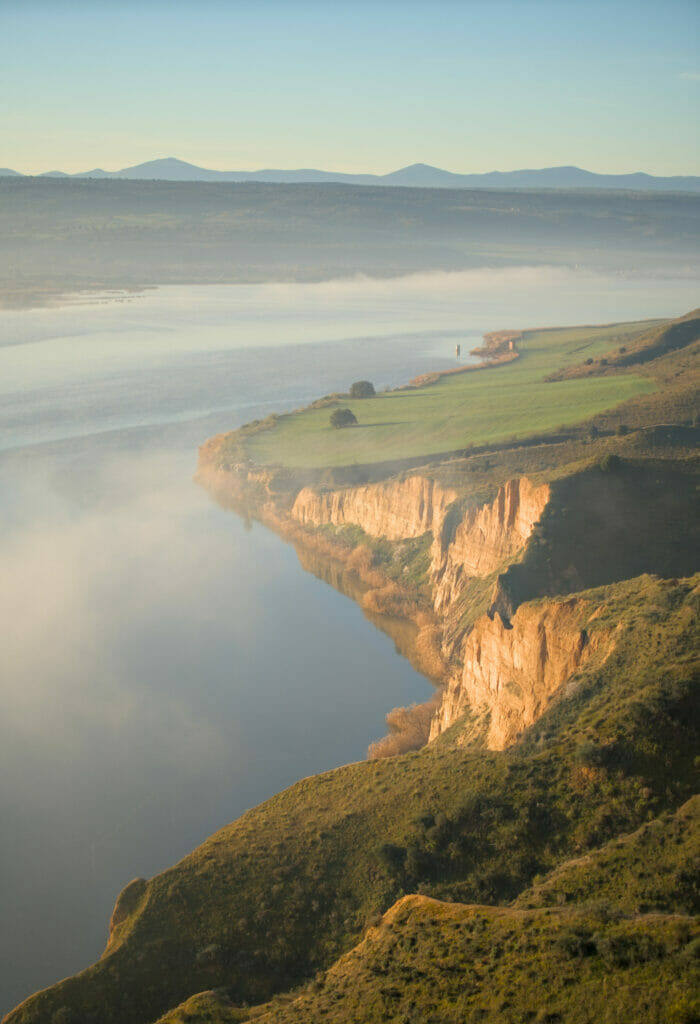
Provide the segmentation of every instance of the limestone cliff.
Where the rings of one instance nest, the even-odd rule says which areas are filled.
[[[243,466],[224,471],[211,465],[216,447],[203,449],[198,478],[221,498],[252,498],[256,515],[295,543],[300,551],[309,548],[317,558],[337,555],[332,534],[319,533],[318,527],[359,526],[369,538],[400,542],[430,534],[432,538],[427,585],[432,613],[428,619],[422,609],[419,636],[431,632],[433,654],[431,663],[442,667],[430,674],[444,685],[429,736],[433,740],[468,712],[487,723],[486,743],[492,750],[506,747],[542,714],[557,691],[601,645],[601,636],[590,639],[584,626],[593,609],[575,599],[522,604],[508,622],[497,611],[499,601],[483,596],[498,591],[498,575],[520,559],[553,494],[548,484],[536,485],[524,477],[506,482],[488,504],[463,506],[456,491],[420,473],[354,486],[324,488],[316,482],[281,492],[274,472]],[[346,553],[345,564],[362,575],[369,592],[364,588],[360,602],[376,611],[397,614],[386,604],[381,569]],[[480,593],[483,614],[464,615],[465,602]],[[396,598],[399,589],[392,583],[392,598]],[[414,662],[420,662],[413,641]]]
[[[597,612],[585,599],[567,599],[524,604],[517,610],[510,625],[506,626],[499,614],[480,616],[464,642],[462,653],[462,670],[450,678],[431,724],[430,741],[435,739],[468,711],[488,721],[487,746],[494,750],[504,749],[515,741],[525,728],[537,721],[559,689],[579,670],[595,651],[607,653],[611,645],[610,633],[604,631],[589,633],[585,627]]]
[[[449,505],[456,499],[457,494],[420,475],[413,475],[405,479],[323,492],[310,487],[304,487],[296,497],[291,515],[303,525],[319,526],[328,524],[339,526],[351,524],[359,526],[371,537],[382,537],[392,541],[418,537],[429,531],[436,537],[440,534]]]
[[[510,480],[500,488],[493,503],[467,510],[458,524],[453,538],[447,538],[445,543],[437,533],[433,555],[433,573],[435,585],[434,603],[437,613],[446,613],[454,601],[458,599],[469,578],[482,578],[490,575],[501,568],[523,550],[550,497],[550,488],[546,484],[536,487],[526,478]]]

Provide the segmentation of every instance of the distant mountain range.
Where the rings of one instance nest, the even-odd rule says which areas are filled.
[[[361,185],[442,188],[536,189],[547,188],[567,189],[576,188],[682,191],[700,191],[700,176],[657,177],[640,172],[628,174],[599,174],[572,166],[460,175],[421,162],[384,175],[362,174],[347,174],[311,169],[286,170],[266,169],[255,171],[219,171],[203,168],[171,157],[151,161],[116,171],[106,171],[99,168],[71,175],[58,170],[46,172],[40,177],[101,178],[178,181],[303,183],[339,183]],[[8,169],[0,169],[0,176],[21,176],[18,172]]]

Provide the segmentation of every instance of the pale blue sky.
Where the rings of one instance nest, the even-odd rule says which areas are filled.
[[[158,157],[173,155],[213,169],[312,168],[383,173],[420,160],[462,173],[571,164],[602,172],[646,171],[657,174],[700,174],[700,3],[696,0],[614,2],[559,0],[493,0],[489,3],[448,0],[385,0],[342,2],[311,0],[200,0],[196,3],[179,0],[0,0],[0,165],[22,171],[116,169]]]

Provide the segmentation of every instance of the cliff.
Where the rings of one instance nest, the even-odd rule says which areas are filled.
[[[448,508],[458,495],[454,490],[443,489],[438,483],[419,475],[413,475],[404,480],[397,480],[351,488],[323,492],[311,487],[304,487],[298,494],[291,511],[292,517],[302,524],[308,526],[334,525],[341,526],[350,524],[358,526],[371,537],[382,537],[392,541],[418,537],[429,531],[435,536],[439,536]]]
[[[274,472],[241,467],[234,473],[213,468],[211,447],[203,451],[198,479],[220,496],[236,504],[253,501],[256,515],[296,544],[299,551],[314,551],[314,571],[321,576],[318,560],[336,558],[366,581],[356,597],[369,613],[385,613],[384,629],[392,617],[412,618],[419,628],[401,650],[443,687],[429,732],[432,741],[466,715],[487,723],[486,744],[491,750],[506,748],[542,714],[557,691],[599,646],[589,640],[581,622],[594,610],[579,601],[551,602],[521,606],[509,622],[498,613],[498,575],[521,558],[553,494],[549,484],[535,485],[526,477],[506,481],[491,502],[474,506],[459,499],[458,491],[420,473],[359,486],[327,489],[307,484],[281,498]],[[348,527],[359,528],[367,540],[390,541],[400,558],[402,541],[429,536],[429,562],[418,603],[409,588],[387,578],[387,566],[378,565],[360,539],[351,549],[338,543],[336,532]],[[328,577],[339,589],[350,590],[338,568]],[[472,615],[465,614],[465,602],[473,600]],[[304,565],[309,563],[308,555],[299,554]]]
[[[433,610],[442,629],[442,657],[457,662],[458,670],[444,673],[444,690],[430,729],[431,741],[470,711],[489,721],[486,743],[490,749],[503,749],[542,714],[554,693],[577,669],[593,650],[577,624],[583,611],[576,601],[520,609],[507,629],[499,613],[480,617],[466,636],[464,628],[449,639],[447,626],[473,580],[489,577],[517,557],[524,549],[552,494],[549,485],[534,486],[527,478],[511,480],[499,489],[494,502],[460,511],[451,530],[446,528],[447,515],[458,493],[418,474],[403,480],[323,492],[307,486],[298,493],[291,510],[292,517],[306,527],[355,525],[371,537],[397,541],[432,533],[430,577]]]
[[[493,750],[501,750],[512,744],[526,728],[538,720],[561,687],[599,650],[607,654],[611,646],[610,630],[598,632],[590,636],[585,626],[596,617],[596,610],[586,600],[572,599],[525,604],[517,610],[508,628],[498,612],[480,617],[465,640],[462,653],[463,669],[449,680],[431,725],[430,741],[435,739],[468,712],[487,722],[486,745]]]
[[[216,438],[201,449],[197,479],[225,504],[256,517],[297,546],[303,564],[355,598],[374,621],[392,636],[401,636],[400,651],[442,688],[428,736],[433,741],[464,718],[463,743],[478,740],[494,751],[509,746],[545,712],[565,684],[595,654],[604,659],[613,647],[613,627],[587,629],[596,609],[571,594],[648,572],[674,577],[696,572],[699,544],[694,477],[678,462],[619,460],[612,473],[605,463],[579,466],[547,483],[518,475],[492,489],[492,501],[475,500],[466,459],[453,463],[449,474],[435,473],[434,466],[356,485],[324,485],[320,479],[298,478],[288,471],[242,464],[221,468]],[[337,566],[329,576],[323,569],[324,561]]]
[[[499,489],[496,499],[490,504],[466,510],[457,525],[452,538],[436,535],[432,569],[435,586],[434,604],[436,612],[447,615],[451,607],[459,598],[470,578],[481,578],[489,576],[518,555],[525,547],[551,496],[550,487],[546,484],[536,487],[526,478],[510,480]]]

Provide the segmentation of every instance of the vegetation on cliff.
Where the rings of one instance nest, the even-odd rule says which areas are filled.
[[[247,1011],[234,1008],[224,994],[206,993],[163,1018],[161,1024],[256,1022],[260,1024],[288,1024],[408,1021],[423,1024],[439,1021],[448,1024],[519,1024],[524,1020],[554,1024],[587,1024],[600,1021],[643,1021],[648,1024],[690,1024],[698,1004],[688,993],[688,982],[697,971],[695,955],[700,933],[690,920],[670,915],[646,915],[623,919],[603,906],[587,912],[559,909],[526,912],[438,902],[414,895],[402,899],[368,934],[362,943],[301,991]]]
[[[414,752],[346,766],[296,784],[224,828],[169,871],[127,887],[115,910],[111,939],[100,962],[25,1002],[6,1018],[12,1024],[212,1024],[230,1022],[524,1021],[579,1022],[638,1020],[690,1024],[700,1016],[694,994],[700,938],[697,921],[699,681],[698,634],[700,595],[697,521],[697,333],[683,327],[683,345],[663,344],[663,329],[632,326],[614,344],[654,355],[633,363],[646,374],[635,398],[563,433],[502,442],[492,423],[483,446],[397,474],[397,466],[268,470],[241,461],[283,424],[327,420],[329,405],[215,440],[203,449],[201,478],[223,501],[258,517],[319,558],[340,558],[379,610],[432,617],[449,677],[459,685],[465,652],[478,645],[492,705],[459,704],[431,743]],[[497,715],[522,698],[523,682],[485,648],[490,623],[512,649],[524,618],[534,627],[533,665],[553,658],[546,622],[568,615],[573,642],[592,656],[576,659],[530,717],[508,732],[504,749],[490,749],[487,735]],[[522,358],[479,375],[457,375],[405,396],[430,406],[434,397],[478,378],[493,399],[506,375],[529,368],[528,402],[543,389],[632,382],[624,365],[559,384],[542,381],[548,359],[581,363],[585,343],[603,359],[612,342],[611,328],[533,333],[525,338]],[[361,400],[366,419],[389,395]]]

